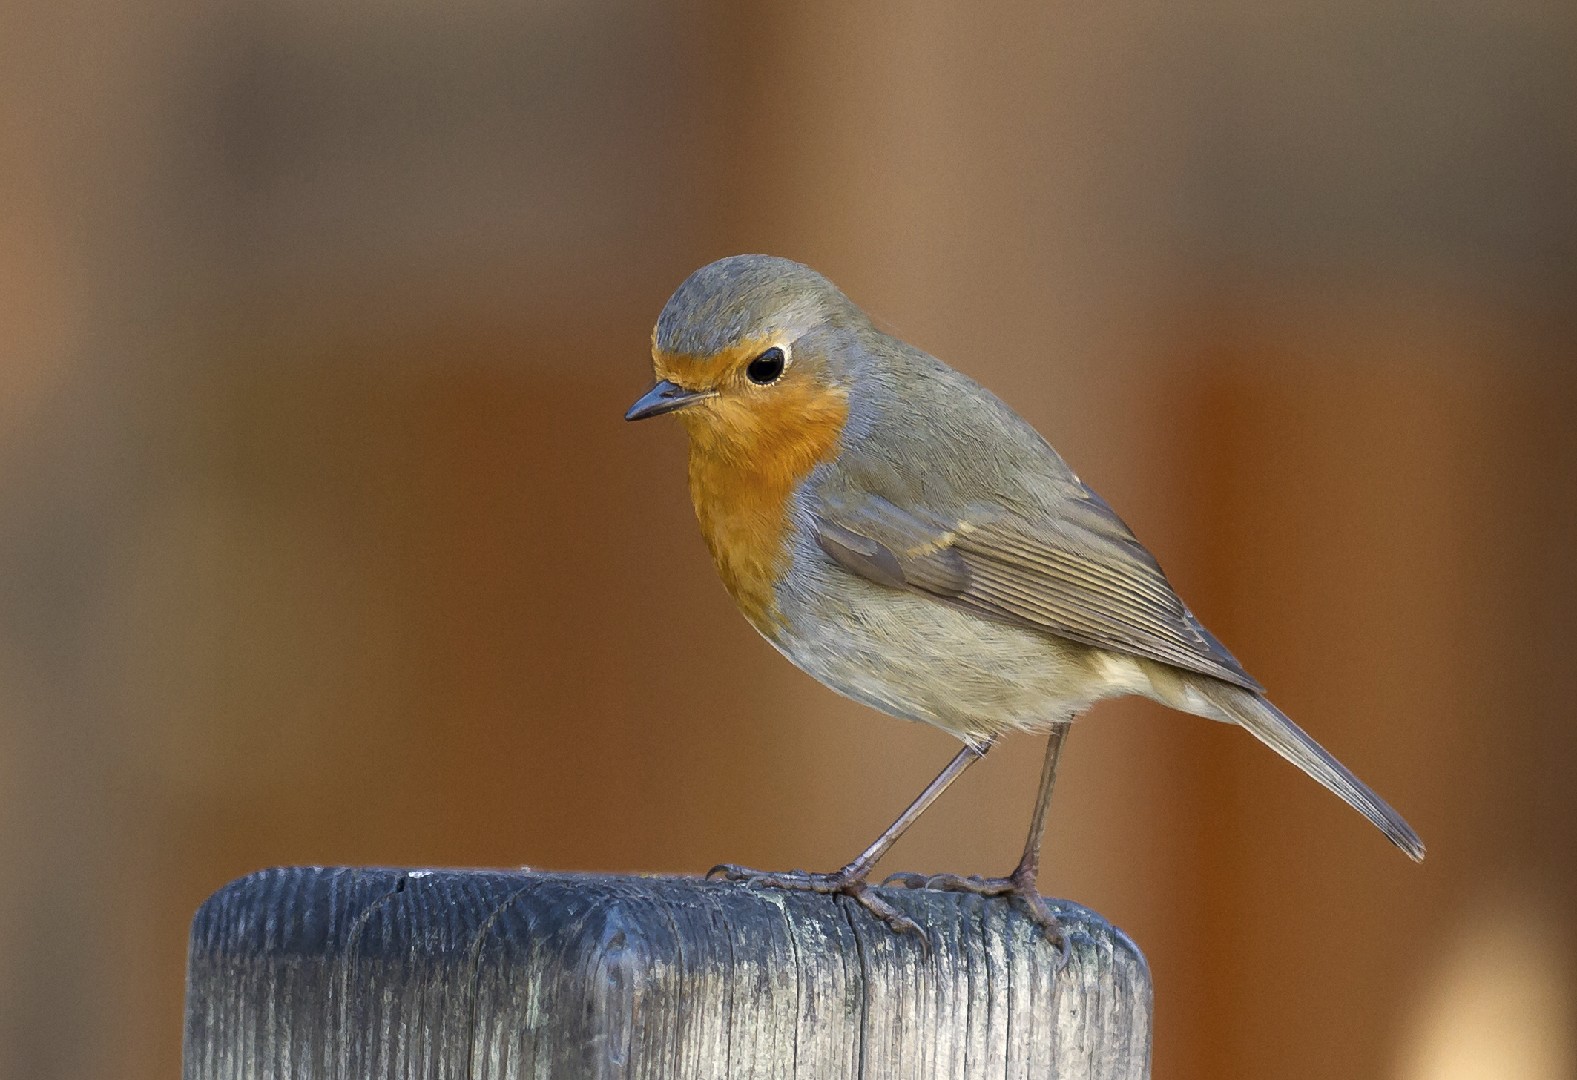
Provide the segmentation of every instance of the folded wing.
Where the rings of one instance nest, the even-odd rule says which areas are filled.
[[[1178,599],[1155,560],[1099,496],[1085,488],[1069,499],[1052,521],[1028,521],[989,507],[950,521],[922,509],[906,509],[876,495],[863,495],[852,501],[825,501],[814,510],[816,536],[822,549],[842,567],[883,586],[916,590],[987,617],[1036,628],[1052,635],[1115,652],[1156,660],[1257,692],[1260,687]]]

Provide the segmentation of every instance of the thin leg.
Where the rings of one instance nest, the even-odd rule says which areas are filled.
[[[983,758],[996,742],[994,738],[978,746],[966,745],[883,833],[839,873],[855,875],[863,879],[880,859],[920,816],[968,767]]]
[[[1025,849],[1013,876],[1026,878],[1030,885],[1034,884],[1038,875],[1041,848],[1060,756],[1067,732],[1070,725],[1064,722],[1053,727],[1049,735],[1038,792]]]
[[[1028,907],[1031,918],[1038,924],[1049,939],[1060,944],[1066,960],[1068,945],[1059,923],[1040,894],[1038,884],[1040,853],[1059,760],[1069,724],[1063,722],[1053,727],[1049,735],[1037,796],[1025,849],[1015,870],[1006,878],[963,877],[951,874],[938,875],[894,874],[885,883],[916,889],[924,888],[969,892],[987,896],[1015,895]]]
[[[919,926],[871,892],[865,880],[874,865],[941,794],[971,765],[985,756],[998,740],[993,738],[980,745],[966,745],[928,785],[889,827],[852,861],[833,873],[811,873],[803,871],[764,872],[728,864],[717,865],[706,875],[758,886],[828,894],[839,893],[850,895],[897,930],[919,932]]]

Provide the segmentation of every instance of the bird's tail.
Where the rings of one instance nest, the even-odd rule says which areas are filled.
[[[1423,860],[1425,848],[1420,838],[1400,815],[1322,747],[1267,700],[1249,691],[1212,679],[1191,680],[1191,686],[1231,720],[1245,728],[1258,739],[1356,809],[1378,828],[1399,848],[1415,861]]]

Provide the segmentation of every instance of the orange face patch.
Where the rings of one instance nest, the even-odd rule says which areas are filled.
[[[716,390],[718,395],[676,413],[690,435],[689,485],[700,528],[722,579],[745,615],[763,633],[772,638],[777,628],[774,587],[788,564],[789,499],[815,466],[834,453],[848,415],[847,392],[818,380],[812,372],[790,368],[780,381],[769,386],[753,386],[742,376],[743,368],[772,342],[751,342],[716,357],[698,358],[655,353],[656,374],[688,388]]]

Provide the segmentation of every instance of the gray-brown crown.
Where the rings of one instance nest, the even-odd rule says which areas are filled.
[[[811,268],[788,259],[760,254],[748,254],[722,258],[695,271],[681,284],[666,303],[657,321],[656,346],[665,353],[710,356],[743,339],[793,325],[805,326],[839,313],[857,310],[831,282]]]

